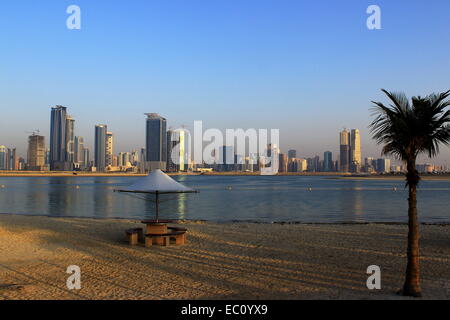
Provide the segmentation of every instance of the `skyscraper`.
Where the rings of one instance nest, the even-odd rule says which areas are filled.
[[[84,153],[83,155],[84,149],[84,139],[83,137],[75,136],[74,149],[74,162],[80,164],[80,165],[83,164],[84,160]]]
[[[330,151],[326,151],[325,153],[324,151],[324,155],[323,170],[326,172],[331,172],[333,167],[332,152]]]
[[[83,159],[81,168],[84,169],[88,169],[90,166],[90,153],[88,148],[83,148]]]
[[[95,128],[95,141],[94,164],[98,172],[99,171],[105,171],[106,167],[106,150],[107,130],[107,126],[105,125],[96,125]]]
[[[378,173],[389,173],[391,170],[390,165],[391,167],[391,163],[390,159],[380,158],[381,159],[377,159],[377,167],[376,169]]]
[[[346,129],[344,129],[340,134],[340,171],[343,172],[349,172],[350,166],[350,132]]]
[[[351,131],[351,159],[350,157],[351,163],[350,162],[351,169],[350,167],[351,171],[355,173],[360,172],[362,163],[361,154],[361,144],[360,133],[358,129],[354,129],[352,130]]]
[[[189,149],[189,134],[186,130],[182,129],[178,129],[176,130],[171,130],[167,131],[167,171],[187,171],[189,167],[190,162]]]
[[[148,113],[146,121],[146,153],[147,169],[153,170],[156,169],[166,170],[167,160],[167,142],[166,123],[166,119],[162,117],[156,113]]]
[[[45,140],[44,136],[36,135],[34,134],[28,137],[28,149],[27,156],[28,170],[40,171],[45,169],[45,161],[46,153],[45,144]]]
[[[139,169],[141,173],[145,172],[146,164],[145,166],[146,160],[146,152],[145,148],[141,148],[140,154],[140,158]]]
[[[50,136],[50,164],[51,170],[64,170],[65,168],[64,164],[66,160],[66,137],[67,115],[67,108],[59,105],[51,109]]]
[[[75,153],[75,140],[74,129],[75,121],[71,116],[67,115],[66,122],[66,159],[65,161],[69,164],[65,165],[71,167],[76,162],[74,157]]]
[[[177,141],[172,141],[176,139],[173,137],[174,131],[169,129],[167,132],[167,158],[166,171],[169,172],[175,172],[177,171],[177,167],[175,163],[173,162],[172,157],[172,150],[175,146],[177,143]]]
[[[5,146],[1,145],[0,148],[0,170],[6,170],[7,156],[7,150]]]
[[[9,148],[7,149],[6,158],[6,170],[18,170],[18,160],[16,157],[16,149],[14,148]]]
[[[113,165],[113,161],[114,143],[114,137],[112,132],[107,132],[106,135],[106,166],[111,166]]]
[[[284,153],[279,153],[279,172],[282,173],[287,173],[288,171],[288,158],[286,154]]]

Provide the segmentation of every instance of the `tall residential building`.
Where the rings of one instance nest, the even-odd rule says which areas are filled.
[[[375,159],[371,157],[367,157],[366,159],[365,157],[364,171],[368,173],[371,173],[376,171],[376,166],[377,164]]]
[[[289,159],[288,166],[288,172],[296,173],[297,172],[304,172],[308,170],[308,166],[307,161],[306,159],[302,159],[292,158],[294,159]]]
[[[343,172],[349,172],[350,170],[350,132],[346,129],[344,129],[340,134],[340,171]]]
[[[7,149],[6,158],[6,170],[18,170],[18,160],[16,156],[16,149],[14,148],[9,148]]]
[[[107,130],[107,126],[105,125],[96,125],[95,128],[95,139],[94,162],[94,167],[95,165],[97,171],[105,171],[106,167],[106,150]]]
[[[295,159],[297,156],[297,151],[295,150],[289,150],[288,153],[288,159]]]
[[[391,163],[390,159],[386,159],[382,158],[381,159],[377,159],[377,164],[376,169],[378,173],[389,173],[391,170]]]
[[[360,133],[358,129],[354,129],[352,130],[351,131],[351,142],[350,140],[351,151],[350,166],[351,172],[356,172],[354,173],[360,172],[362,164],[361,153],[361,144]]]
[[[107,132],[106,135],[106,166],[113,166],[113,162],[114,144],[114,137],[112,132]]]
[[[74,143],[74,162],[80,164],[81,167],[84,161],[84,139],[83,137],[75,136]]]
[[[131,152],[131,164],[134,166],[138,166],[140,160],[139,159],[139,152],[134,150],[134,151]]]
[[[28,170],[36,171],[40,171],[45,169],[46,156],[45,141],[44,136],[36,135],[34,134],[28,137],[28,147],[27,158]]]
[[[286,154],[284,153],[279,153],[279,172],[282,173],[287,173],[288,171],[288,158]]]
[[[140,154],[140,158],[139,169],[141,173],[145,172],[146,168],[146,152],[145,148],[141,148]]]
[[[83,151],[83,158],[81,168],[83,169],[87,169],[89,168],[91,164],[90,163],[90,153],[88,148],[84,148]]]
[[[167,136],[166,129],[167,123],[166,119],[162,117],[156,113],[148,113],[146,121],[146,155],[147,169],[153,170],[156,169],[166,170],[167,160]]]
[[[50,150],[48,147],[46,150],[45,163],[48,168],[50,168]]]
[[[121,167],[131,167],[132,165],[132,154],[129,152],[120,152],[118,156],[118,165]]]
[[[175,146],[176,146],[177,142],[178,141],[172,141],[175,140],[173,136],[174,132],[173,130],[169,129],[167,132],[167,156],[166,171],[169,172],[176,172],[177,170],[176,164],[173,162],[172,157],[172,151]]]
[[[68,163],[69,166],[76,162],[75,159],[75,137],[74,133],[75,121],[71,116],[67,116],[66,121],[66,160],[69,164]]]
[[[167,131],[167,171],[173,171],[171,172],[182,171],[188,171],[190,162],[189,149],[189,139],[188,132],[183,129],[178,129],[176,130],[171,130]]]
[[[6,163],[7,165],[7,150],[5,146],[1,145],[0,148],[0,170],[6,170],[7,168]]]
[[[328,151],[324,152],[323,170],[323,171],[328,172],[334,171],[333,170],[333,164],[332,153],[331,151]]]
[[[62,106],[57,106],[51,109],[50,136],[50,164],[51,170],[65,170],[66,154],[66,149],[67,147],[66,142],[67,112],[67,108]]]

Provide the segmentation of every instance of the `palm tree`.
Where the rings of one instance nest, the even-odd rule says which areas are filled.
[[[450,110],[446,110],[450,103],[447,99],[450,95],[450,90],[440,94],[433,94],[426,97],[412,97],[412,106],[404,93],[392,93],[382,89],[392,103],[388,106],[376,101],[373,108],[375,118],[370,126],[373,137],[378,143],[383,145],[382,154],[391,155],[405,163],[407,168],[406,177],[406,185],[409,189],[408,210],[408,243],[406,277],[403,288],[400,292],[406,296],[421,297],[419,256],[419,228],[417,206],[417,189],[420,179],[416,166],[417,155],[426,154],[431,158],[438,154],[440,144],[450,146]]]

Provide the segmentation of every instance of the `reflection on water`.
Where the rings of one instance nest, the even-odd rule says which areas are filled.
[[[181,176],[175,178],[180,182],[201,192],[196,194],[161,195],[160,216],[164,218],[216,220],[251,220],[267,222],[278,221],[322,222],[360,222],[383,221],[405,222],[407,213],[407,195],[403,181],[373,180],[342,180],[323,177],[263,177]],[[139,177],[72,177],[68,178],[54,177],[18,177],[16,178],[0,178],[0,185],[6,185],[0,192],[0,213],[10,213],[59,216],[72,216],[106,218],[153,218],[155,214],[154,195],[114,193],[114,189],[134,182]],[[448,209],[450,202],[450,181],[423,181],[419,193],[419,207],[421,220],[425,222],[450,222],[450,213]]]

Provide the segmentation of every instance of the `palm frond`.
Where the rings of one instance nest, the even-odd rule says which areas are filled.
[[[373,137],[377,143],[383,145],[382,153],[386,155],[391,155],[398,159],[409,162],[414,162],[419,154],[426,153],[430,157],[434,157],[438,154],[441,145],[450,146],[450,110],[446,110],[450,105],[450,90],[439,94],[432,94],[425,97],[412,97],[411,104],[404,93],[393,93],[383,89],[382,90],[392,103],[388,106],[382,103],[373,101],[372,114],[375,118],[369,126]]]

